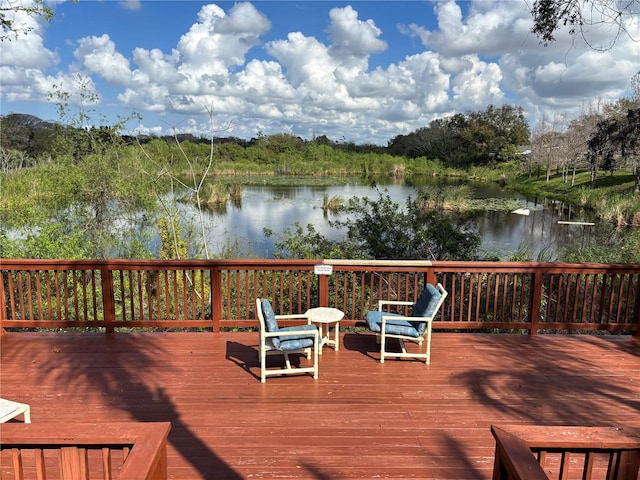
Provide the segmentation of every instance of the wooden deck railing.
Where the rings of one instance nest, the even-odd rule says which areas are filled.
[[[640,471],[640,428],[569,427],[561,426],[492,426],[491,430],[496,442],[493,480],[547,480],[552,479],[565,480],[574,478],[584,480],[638,480]]]
[[[103,260],[87,261],[4,259],[0,261],[0,328],[50,328],[97,327],[110,331],[116,328],[205,328],[217,331],[225,327],[257,327],[254,308],[256,296],[272,298],[277,313],[303,312],[314,306],[331,306],[346,312],[344,325],[353,326],[362,320],[366,311],[375,308],[378,299],[416,300],[426,282],[443,284],[450,294],[433,327],[439,329],[493,329],[525,331],[535,334],[541,331],[618,331],[640,335],[640,264],[587,264],[504,262],[349,261],[339,260],[196,260],[174,261]]]
[[[167,480],[167,439],[171,424],[167,422],[155,422],[153,423],[73,424],[45,423],[37,424],[7,423],[2,425],[2,440],[0,446],[3,456],[7,454],[11,456],[10,464],[14,467],[11,478],[21,479],[28,478],[59,478],[75,480],[87,480],[91,478],[130,480]],[[3,467],[7,467],[6,458],[3,457]]]

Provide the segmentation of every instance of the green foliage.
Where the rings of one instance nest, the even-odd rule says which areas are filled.
[[[470,198],[471,188],[467,185],[447,185],[443,186],[426,186],[421,188],[418,197],[417,206],[421,211],[426,212],[430,210],[436,210],[440,211],[447,210],[466,210],[470,203]]]
[[[404,155],[410,158],[423,157],[440,159],[447,166],[464,167],[480,164],[485,164],[496,161],[503,162],[514,160],[518,154],[517,147],[529,143],[529,128],[522,109],[507,105],[497,108],[490,104],[485,111],[471,112],[464,114],[457,114],[445,119],[436,119],[428,126],[406,135],[400,135],[389,141],[389,150],[396,155]]]
[[[36,165],[41,157],[48,157],[55,133],[55,125],[30,115],[12,113],[5,116],[0,117],[0,149],[2,158],[1,171],[5,171],[28,167]]]
[[[75,259],[90,258],[90,248],[80,232],[60,223],[47,222],[25,231],[10,238],[5,231],[0,230],[0,258],[56,258]]]
[[[423,200],[415,201],[409,198],[404,208],[392,201],[388,194],[379,193],[378,199],[359,198],[351,199],[346,208],[349,219],[329,222],[334,228],[346,231],[345,240],[339,241],[332,241],[318,233],[312,225],[307,225],[306,233],[298,224],[294,232],[287,229],[276,244],[278,251],[277,257],[305,258],[337,258],[416,259],[460,260],[476,258],[480,242],[479,237],[465,218],[456,214],[444,215],[442,211],[422,209]],[[270,236],[273,232],[265,231],[265,235]]]
[[[66,90],[63,84],[53,86],[53,90],[49,94],[49,100],[56,104],[60,123],[55,125],[55,133],[50,147],[53,157],[71,155],[77,160],[86,155],[95,154],[104,154],[110,147],[123,145],[123,139],[121,134],[128,122],[141,117],[134,112],[127,117],[121,118],[114,124],[110,125],[105,116],[98,113],[95,107],[99,102],[99,96],[95,91],[91,78],[78,73],[75,78],[73,86],[75,94]]]
[[[15,230],[14,241],[24,256],[36,258],[44,254],[58,258],[66,258],[67,253],[63,247],[56,255],[52,247],[43,251],[37,245],[34,236],[38,235],[40,243],[64,246],[64,237],[82,239],[83,248],[78,248],[72,257],[76,259],[78,254],[92,258],[101,258],[117,256],[149,256],[141,246],[147,243],[139,234],[152,217],[156,202],[147,194],[152,189],[147,177],[136,174],[136,164],[116,151],[109,150],[103,155],[87,155],[77,161],[69,157],[60,158],[54,162],[41,164],[36,167],[13,172],[3,176],[0,197],[0,219],[5,227]]]
[[[275,244],[277,250],[274,254],[274,258],[293,258],[306,259],[329,258],[364,258],[360,255],[353,257],[346,245],[333,241],[318,233],[312,224],[308,224],[305,231],[303,227],[296,221],[293,229],[287,229],[280,234],[266,228],[262,231],[266,237],[275,236],[278,240]]]
[[[596,224],[593,228],[597,229],[594,233],[597,237],[599,241],[591,242],[587,245],[571,244],[565,245],[560,255],[560,261],[573,262],[616,263],[640,263],[640,231],[636,228],[627,231],[625,235],[611,235],[609,230],[605,228],[607,226]],[[601,232],[597,231],[600,229],[604,230]]]
[[[469,178],[485,181],[490,181],[499,183],[503,185],[508,185],[513,181],[524,175],[525,171],[525,165],[519,160],[511,160],[513,161],[495,163],[488,166],[471,166],[468,170],[468,174]]]
[[[188,258],[188,250],[185,242],[181,237],[179,225],[168,221],[167,217],[163,215],[160,218],[158,222],[158,229],[160,240],[160,247],[159,258],[164,260],[179,259],[184,259]]]
[[[339,195],[335,195],[331,198],[325,193],[323,198],[323,202],[321,208],[324,210],[325,214],[330,213],[337,213],[344,209],[345,205],[345,199]]]
[[[591,165],[592,173],[602,169],[614,172],[620,164],[630,163],[635,174],[635,182],[636,190],[640,189],[640,108],[628,108],[625,115],[612,115],[598,122],[589,139],[587,157]],[[596,175],[592,174],[592,187],[595,186]]]

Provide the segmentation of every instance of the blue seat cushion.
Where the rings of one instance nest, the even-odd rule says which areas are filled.
[[[426,329],[426,322],[401,320],[387,319],[385,326],[385,333],[389,334],[402,335],[416,338],[421,336]],[[381,333],[382,316],[395,316],[400,317],[401,315],[387,312],[375,311],[369,311],[366,315],[366,321],[370,330],[377,333]]]
[[[301,333],[298,335],[292,335],[282,336],[278,338],[279,342],[278,346],[275,345],[276,338],[273,338],[274,342],[274,347],[282,351],[288,351],[313,347],[314,345],[314,333],[318,328],[314,325],[300,325],[298,326],[283,327],[279,329],[279,332],[288,331],[296,331]]]
[[[415,317],[432,317],[435,315],[437,307],[441,297],[441,293],[431,284],[426,284],[426,287],[418,299],[413,308],[410,316]]]

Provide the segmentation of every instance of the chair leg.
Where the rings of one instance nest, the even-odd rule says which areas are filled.
[[[380,363],[384,363],[384,358],[386,343],[386,337],[384,333],[385,332],[381,332],[380,337]]]
[[[314,379],[318,379],[318,363],[319,347],[320,349],[318,336],[315,336],[314,339],[313,355],[314,357],[313,362],[314,360],[314,366],[313,377]]]
[[[287,369],[291,369],[291,365],[290,361],[289,356],[286,352],[283,352],[284,358],[285,356],[285,361],[286,367]]]
[[[398,339],[402,353],[405,354],[407,354],[407,352],[405,344],[403,340],[404,339],[399,338]]]
[[[261,377],[261,382],[264,383],[266,382],[266,352],[265,348],[261,347],[260,350],[260,355]]]
[[[432,327],[432,323],[433,322],[429,321],[427,326],[427,330],[426,351],[426,364],[429,365],[430,363],[430,355],[431,341]]]

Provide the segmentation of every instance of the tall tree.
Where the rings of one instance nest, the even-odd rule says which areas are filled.
[[[595,186],[596,175],[599,168],[603,168],[612,172],[621,162],[627,165],[633,170],[635,181],[635,191],[640,193],[640,108],[627,108],[625,115],[612,115],[600,121],[592,133],[588,143],[588,157],[590,161],[592,171],[591,186]]]
[[[556,116],[551,120],[544,117],[535,125],[532,137],[532,154],[534,162],[538,165],[538,170],[541,165],[546,165],[546,181],[550,181],[553,165],[558,169],[566,167],[566,140],[563,131],[563,117]]]

